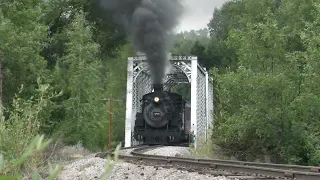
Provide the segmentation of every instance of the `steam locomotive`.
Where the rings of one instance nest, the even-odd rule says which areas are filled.
[[[189,134],[188,132],[190,128],[190,119],[186,119],[191,116],[185,112],[186,106],[186,102],[181,95],[171,92],[163,90],[163,84],[153,84],[154,91],[143,96],[141,102],[142,110],[136,114],[136,118],[133,135],[136,140],[141,142],[144,144],[152,145],[156,144],[171,145],[189,142]]]

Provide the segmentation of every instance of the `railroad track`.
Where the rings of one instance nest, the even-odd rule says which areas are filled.
[[[291,165],[280,164],[260,163],[240,161],[226,160],[219,160],[184,158],[180,157],[164,156],[144,154],[144,152],[153,149],[164,146],[158,145],[154,146],[136,146],[127,148],[123,148],[120,150],[129,149],[133,149],[130,155],[119,155],[119,158],[124,160],[129,161],[136,163],[138,162],[147,164],[150,163],[169,167],[173,167],[190,171],[196,171],[200,173],[218,175],[229,176],[243,176],[241,177],[249,176],[252,178],[253,175],[257,179],[279,179],[286,178],[284,179],[311,180],[320,180],[320,167],[305,166]],[[113,151],[106,153],[100,153],[95,156],[104,158],[109,154],[114,157]]]

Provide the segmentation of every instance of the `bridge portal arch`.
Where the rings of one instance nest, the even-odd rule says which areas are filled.
[[[208,138],[209,128],[213,121],[213,83],[211,78],[209,78],[208,73],[205,68],[202,68],[198,63],[197,56],[175,56],[169,55],[169,61],[171,65],[171,68],[165,79],[164,87],[166,90],[170,90],[180,84],[191,84],[191,104],[190,102],[191,110],[190,130],[195,138],[194,144],[196,148],[200,138]],[[143,55],[132,57],[128,57],[127,76],[126,114],[125,133],[125,147],[129,147],[137,143],[132,135],[134,129],[135,119],[136,112],[141,112],[141,108],[140,101],[143,95],[152,91],[152,80],[146,57]]]

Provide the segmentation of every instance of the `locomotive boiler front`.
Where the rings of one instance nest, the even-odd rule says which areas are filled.
[[[170,102],[170,97],[163,90],[163,85],[159,84],[155,84],[154,86],[153,84],[154,90],[154,92],[145,97],[144,102],[143,112],[143,117],[148,125],[151,127],[156,128],[161,128],[165,126],[169,123],[169,119],[171,119],[172,114],[171,112],[173,111],[174,107],[171,101]]]
[[[188,142],[188,136],[185,132],[184,116],[185,100],[179,94],[168,91],[164,91],[163,85],[157,84],[153,84],[153,92],[148,93],[144,95],[141,100],[141,112],[137,112],[135,122],[133,135],[134,139],[140,143],[147,144],[174,144],[184,142]]]

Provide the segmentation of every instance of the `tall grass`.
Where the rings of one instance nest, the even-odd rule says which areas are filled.
[[[28,99],[23,99],[18,96],[23,92],[23,86],[21,87],[19,92],[13,100],[12,107],[7,113],[9,118],[4,118],[4,109],[1,107],[0,116],[0,175],[16,175],[32,169],[42,163],[41,156],[37,155],[48,145],[48,141],[45,141],[43,145],[44,136],[36,136],[39,132],[41,124],[44,122],[47,117],[47,113],[51,98],[59,96],[60,94],[51,92],[51,87],[47,84],[41,84],[40,78],[38,81],[38,86],[36,90],[36,94]],[[24,160],[28,159],[28,161]]]
[[[189,150],[196,158],[200,158],[219,159],[228,159],[232,158],[225,155],[224,156],[224,152],[225,150],[220,148],[220,147],[215,144],[214,139],[210,138],[212,137],[212,130],[210,127],[208,130],[209,132],[207,140],[205,137],[198,137],[197,142],[197,148],[194,147],[194,143],[192,143]]]
[[[50,86],[47,84],[41,84],[40,78],[38,81],[38,86],[36,92],[36,94],[28,99],[23,99],[18,96],[23,92],[23,86],[21,87],[19,92],[13,100],[12,108],[7,113],[9,117],[5,118],[3,108],[0,108],[0,179],[20,179],[24,178],[37,180],[42,178],[49,179],[54,179],[60,171],[62,167],[58,166],[53,167],[44,155],[44,151],[52,140],[47,138],[43,135],[39,135],[41,126],[48,122],[50,111],[51,99],[61,95],[61,93],[53,93]],[[101,179],[106,179],[115,165],[111,161],[111,157],[108,157],[108,161],[106,167],[106,171]],[[47,167],[46,171],[50,173],[45,173],[46,177],[42,177],[38,171],[39,167]],[[115,163],[117,160],[117,154],[114,161]],[[116,148],[119,149],[120,145]]]

